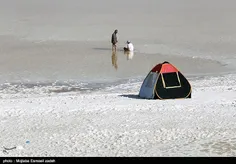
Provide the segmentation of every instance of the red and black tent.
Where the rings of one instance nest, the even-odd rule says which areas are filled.
[[[187,98],[191,98],[191,86],[189,82],[188,81],[178,69],[168,62],[164,62],[155,66],[148,74],[144,80],[139,93],[139,96],[143,98],[154,99],[168,99]]]

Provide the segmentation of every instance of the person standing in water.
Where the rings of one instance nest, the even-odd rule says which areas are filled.
[[[117,43],[118,41],[117,36],[118,30],[116,29],[113,33],[111,38],[112,48],[113,51],[116,51],[117,47]]]

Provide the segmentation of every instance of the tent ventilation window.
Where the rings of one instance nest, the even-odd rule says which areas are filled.
[[[162,73],[161,75],[162,79],[163,87],[167,89],[172,88],[177,88],[181,87],[180,79],[179,76],[178,72],[173,72],[169,73]]]

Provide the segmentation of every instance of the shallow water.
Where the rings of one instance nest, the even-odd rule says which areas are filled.
[[[1,57],[0,73],[1,75],[1,82],[54,82],[58,81],[97,82],[116,81],[122,79],[130,79],[140,77],[145,77],[147,74],[156,64],[168,61],[174,65],[184,74],[189,75],[194,74],[203,75],[209,73],[217,73],[226,71],[230,71],[227,66],[217,61],[206,59],[186,57],[158,54],[146,54],[136,51],[131,59],[127,54],[125,54],[121,51],[117,51],[117,53],[112,53],[110,45],[103,42],[65,42],[67,41],[55,42],[33,43],[26,41],[10,41],[11,45],[6,43],[2,50]]]
[[[124,82],[130,80],[142,81],[150,70],[157,64],[166,61],[168,61],[174,65],[188,78],[195,76],[218,75],[227,72],[235,72],[235,65],[236,59],[234,50],[236,45],[235,34],[236,24],[234,20],[236,13],[234,6],[235,2],[231,0],[224,1],[216,0],[201,1],[171,0],[151,0],[147,2],[143,0],[117,1],[113,1],[103,0],[99,2],[92,0],[80,2],[73,0],[66,1],[60,0],[47,2],[46,0],[37,1],[23,0],[20,2],[16,0],[2,0],[0,8],[0,17],[2,21],[0,24],[0,82],[3,86],[10,84],[21,86],[34,86],[59,83],[69,87],[76,84],[76,88],[80,88],[82,84],[88,83],[93,88],[97,88],[98,84]],[[115,56],[111,51],[110,38],[114,29],[118,29],[119,50],[123,48],[127,39],[132,41],[135,47],[135,51],[134,55],[131,59],[121,51],[118,51]],[[132,5],[132,9],[123,3]]]

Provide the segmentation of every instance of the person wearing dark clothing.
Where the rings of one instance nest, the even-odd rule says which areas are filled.
[[[116,52],[116,45],[118,41],[117,36],[118,30],[116,29],[112,35],[111,39],[112,47],[113,52],[115,50]]]

